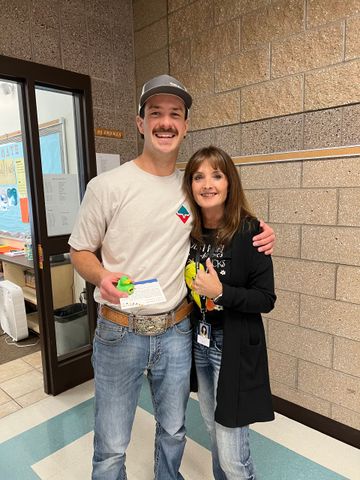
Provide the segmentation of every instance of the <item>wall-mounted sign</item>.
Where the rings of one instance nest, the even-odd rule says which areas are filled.
[[[124,132],[119,130],[110,129],[100,128],[96,128],[95,131],[95,136],[105,137],[114,138],[120,139],[124,137]]]
[[[116,154],[110,154],[96,153],[97,175],[98,173],[98,175],[102,173],[110,170],[119,166],[120,166],[120,155]]]
[[[76,174],[72,174],[52,175],[43,175],[47,226],[49,236],[70,234],[73,228],[80,203],[79,194],[78,179]]]

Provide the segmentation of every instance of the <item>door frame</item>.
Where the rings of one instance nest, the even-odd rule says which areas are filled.
[[[84,195],[86,185],[90,179],[96,176],[96,164],[94,131],[91,92],[91,81],[89,76],[10,57],[0,56],[0,79],[16,81],[21,87],[19,98],[20,115],[23,138],[23,148],[29,204],[29,214],[33,247],[34,269],[35,273],[43,371],[45,392],[54,395],[73,387],[93,377],[93,372],[91,364],[92,348],[91,343],[59,359],[57,355],[52,295],[47,294],[51,282],[50,255],[69,252],[68,235],[48,237],[47,232],[44,191],[43,184],[35,91],[35,87],[44,87],[74,94],[74,108],[78,158],[78,170],[80,198]],[[96,323],[96,305],[93,299],[93,286],[86,284],[87,294],[87,307],[90,335],[92,340]]]

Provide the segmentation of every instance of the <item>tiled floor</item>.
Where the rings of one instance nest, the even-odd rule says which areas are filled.
[[[40,352],[0,366],[0,435],[0,479],[9,480],[81,480],[90,479],[93,431],[93,381],[86,383],[55,397],[43,394]],[[274,422],[252,425],[251,443],[259,480],[360,480],[360,455],[358,450],[277,414]],[[127,458],[128,480],[152,480],[154,423],[150,396],[145,380]],[[189,402],[187,417],[188,440],[181,470],[185,480],[212,480],[209,442],[201,418],[196,397],[192,397]]]
[[[7,363],[0,365],[0,418],[39,401],[48,396],[44,393],[43,386],[43,379],[41,359],[41,351]]]

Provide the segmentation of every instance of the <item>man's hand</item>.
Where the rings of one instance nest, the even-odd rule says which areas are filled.
[[[130,276],[120,272],[111,272],[105,269],[97,257],[93,252],[85,250],[77,250],[71,247],[70,254],[72,263],[79,274],[83,278],[88,282],[98,287],[100,291],[101,297],[105,300],[114,304],[119,304],[120,298],[124,298],[128,296],[127,293],[117,290],[116,286],[119,279],[125,275],[130,277]]]
[[[253,237],[253,246],[258,248],[258,252],[262,252],[266,255],[271,255],[274,250],[275,241],[276,237],[273,229],[262,220],[260,220],[260,227],[263,231],[261,233]]]
[[[118,290],[116,287],[117,281],[126,274],[122,273],[105,272],[99,284],[99,288],[101,297],[105,300],[113,304],[119,304],[120,298],[124,298],[128,297],[128,293]]]

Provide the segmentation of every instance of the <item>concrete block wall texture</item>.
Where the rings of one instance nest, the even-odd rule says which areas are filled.
[[[195,98],[191,121],[192,131],[223,128],[241,124],[238,154],[262,153],[359,143],[359,129],[347,119],[349,106],[333,112],[334,107],[359,102],[358,79],[360,40],[356,27],[360,12],[358,2],[294,0],[264,0],[256,1],[234,0],[160,1],[147,3],[142,0],[134,0],[135,24],[135,45],[140,54],[137,58],[137,87],[153,75],[167,70],[185,83]],[[264,130],[255,143],[248,139],[251,131],[258,128]],[[159,40],[152,42],[143,42],[147,32],[158,32]],[[167,22],[167,36],[168,48],[164,47],[165,31],[165,18]],[[341,123],[350,125],[340,138]],[[232,147],[232,143],[225,141],[224,146]],[[324,113],[317,110],[328,108]],[[271,141],[267,138],[271,130]]]
[[[273,393],[292,402],[355,428],[360,428],[360,281],[359,221],[360,159],[351,157],[344,159],[299,161],[269,164],[245,165],[239,167],[241,178],[251,201],[254,196],[260,205],[254,204],[256,212],[263,210],[264,216],[275,228],[278,239],[274,260],[278,300],[274,310],[266,315],[270,373]]]
[[[91,76],[95,127],[121,130],[125,133],[122,140],[117,139],[96,137],[96,151],[103,153],[119,153],[123,163],[137,155],[137,137],[134,116],[136,106],[135,95],[135,72],[133,30],[133,10],[131,0],[59,0],[50,2],[45,0],[16,0],[2,3],[0,37],[0,54],[66,69]]]
[[[182,80],[194,97],[194,106],[191,113],[191,130],[184,143],[179,160],[185,162],[196,149],[214,143],[235,156],[336,147],[360,144],[360,0],[157,0],[153,2],[134,0],[137,88],[154,74],[169,73]],[[264,317],[268,345],[272,390],[275,395],[355,428],[360,428],[360,182],[360,157],[239,165],[238,169],[249,200],[256,214],[271,224],[278,235],[274,261],[278,299],[275,309]],[[151,39],[158,32],[157,40],[144,44],[147,34]]]

